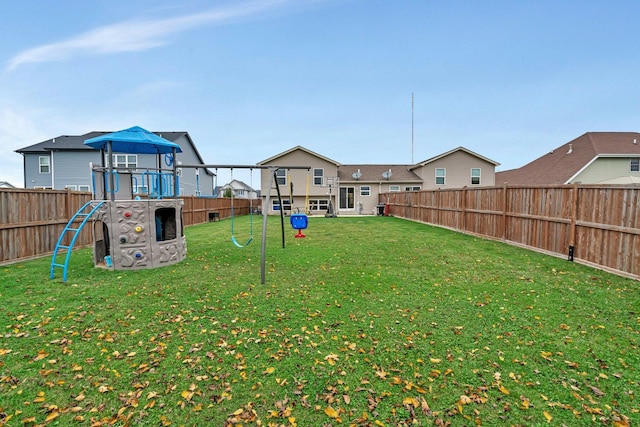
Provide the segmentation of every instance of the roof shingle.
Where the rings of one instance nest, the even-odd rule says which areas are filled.
[[[640,157],[640,133],[634,132],[587,132],[579,137],[557,148],[520,168],[497,172],[495,180],[497,186],[506,183],[513,185],[560,185],[568,183],[571,179],[587,165],[598,157],[614,157],[627,156]]]

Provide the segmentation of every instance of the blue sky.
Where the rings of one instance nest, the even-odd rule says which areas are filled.
[[[109,1],[33,0],[3,3],[3,23],[0,32],[0,179],[22,186],[22,157],[13,151],[59,135],[118,130],[137,125],[153,131],[189,131],[206,164],[254,164],[299,144],[341,163],[415,163],[461,146],[501,163],[497,170],[517,168],[588,131],[640,131],[640,1],[564,1],[294,0],[187,0],[179,2],[160,0],[115,0]]]

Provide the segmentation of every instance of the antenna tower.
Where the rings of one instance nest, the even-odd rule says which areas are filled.
[[[411,108],[411,164],[414,164],[414,95],[412,91]]]

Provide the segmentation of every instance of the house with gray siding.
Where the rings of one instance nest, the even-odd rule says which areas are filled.
[[[24,188],[70,189],[80,191],[92,191],[93,181],[91,165],[99,166],[108,164],[107,160],[101,156],[101,152],[84,144],[85,140],[107,134],[112,132],[98,132],[94,131],[81,135],[62,135],[15,151],[23,156]],[[180,145],[182,152],[176,155],[179,177],[180,195],[214,196],[214,173],[205,168],[179,168],[180,164],[205,164],[187,132],[153,132],[163,138]],[[163,156],[148,154],[113,153],[113,166],[141,170],[156,170],[160,168],[169,168]],[[143,182],[134,181],[132,184],[139,193],[144,193],[148,190]]]

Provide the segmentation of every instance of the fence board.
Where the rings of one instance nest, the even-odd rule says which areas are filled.
[[[91,200],[91,193],[66,190],[0,189],[0,265],[50,254],[52,253],[59,237],[71,217],[87,202]],[[220,220],[231,216],[231,198],[210,198],[184,197],[183,218],[185,226],[208,222],[210,213],[217,213]],[[233,199],[233,215],[247,215],[253,210],[261,210],[260,200]],[[93,239],[91,227],[85,227],[78,236],[76,243],[77,247],[92,245]],[[65,244],[69,244],[71,236],[67,236]]]

